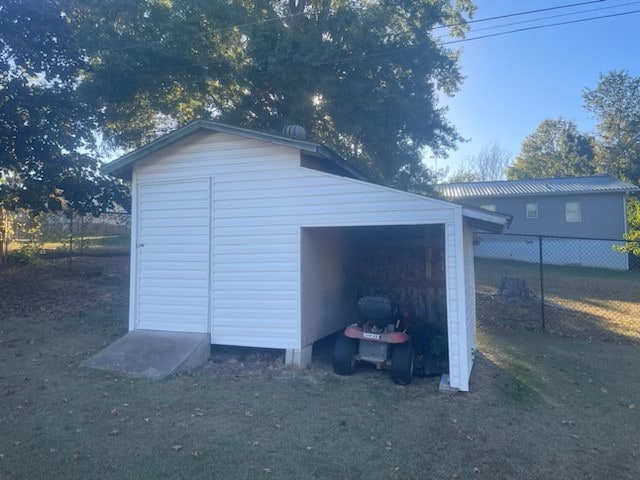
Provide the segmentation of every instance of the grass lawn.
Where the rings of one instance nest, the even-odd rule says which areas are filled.
[[[640,343],[640,270],[620,271],[585,267],[544,265],[545,317],[548,331],[565,335],[623,343]],[[476,283],[480,316],[492,323],[500,323],[504,326],[523,326],[529,329],[539,329],[541,324],[540,291],[540,271],[538,265],[523,262],[477,258],[476,263]],[[536,298],[531,302],[519,304],[509,304],[497,295],[502,277],[514,277],[524,279]]]
[[[481,329],[478,355],[472,379],[472,394],[439,394],[436,379],[419,377],[408,387],[395,386],[385,373],[365,368],[349,378],[334,376],[321,353],[314,360],[313,368],[296,373],[270,363],[244,363],[241,349],[238,363],[212,363],[193,373],[155,382],[80,368],[77,364],[125,332],[127,307],[127,257],[76,258],[70,271],[64,261],[0,271],[3,313],[0,319],[0,479],[152,479],[161,478],[228,479],[638,479],[640,474],[640,347],[574,339],[519,330]]]
[[[81,238],[79,237],[74,237],[73,242],[73,251],[77,253],[81,247],[84,252],[91,252],[108,250],[128,251],[130,247],[130,235],[120,235],[118,236],[90,236]],[[69,249],[69,241],[66,239],[62,241],[52,242],[44,242],[42,245],[45,252],[56,251],[67,252]]]

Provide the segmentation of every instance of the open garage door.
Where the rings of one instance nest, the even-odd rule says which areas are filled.
[[[356,321],[356,306],[359,297],[372,295],[389,297],[399,304],[407,324],[411,326],[417,343],[422,332],[439,332],[445,340],[446,349],[447,315],[446,298],[444,225],[406,225],[343,227],[303,227],[301,236],[302,286],[301,290],[302,344],[307,345]]]

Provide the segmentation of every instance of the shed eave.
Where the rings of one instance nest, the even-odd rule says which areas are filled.
[[[472,226],[481,230],[492,233],[503,233],[510,226],[513,216],[467,206],[462,206],[462,215],[468,222]]]

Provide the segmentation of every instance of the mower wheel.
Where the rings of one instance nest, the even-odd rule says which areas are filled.
[[[334,348],[333,363],[334,373],[341,375],[350,375],[353,373],[355,365],[355,359],[358,348],[358,340],[347,337],[342,334],[337,339]]]
[[[403,385],[407,385],[411,383],[414,370],[414,349],[410,342],[405,342],[407,343],[397,344],[394,348],[391,357],[391,377],[396,384]]]

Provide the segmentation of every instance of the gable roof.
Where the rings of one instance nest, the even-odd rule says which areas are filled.
[[[355,168],[330,149],[318,143],[270,134],[205,120],[198,120],[175,131],[160,137],[146,145],[102,166],[101,171],[106,174],[125,179],[131,178],[132,167],[135,162],[200,130],[230,134],[245,138],[297,149],[301,151],[324,159],[354,178],[366,181],[370,180],[367,176]]]
[[[133,166],[137,161],[194,133],[201,130],[231,134],[246,138],[297,149],[316,157],[324,159],[340,169],[357,181],[374,184],[370,179],[328,148],[318,143],[290,138],[227,125],[211,121],[199,120],[155,140],[146,145],[102,166],[103,173],[125,179],[131,179]],[[420,197],[424,199],[451,205],[462,209],[462,214],[470,225],[479,229],[496,233],[501,233],[510,225],[512,216],[467,206],[457,205],[445,200],[436,199],[422,195],[377,185],[379,187],[397,191],[402,194]]]
[[[610,193],[614,192],[625,193],[640,191],[638,187],[610,176],[592,176],[590,177],[578,177],[556,178],[503,181],[475,182],[440,184],[435,188],[446,198],[451,199],[505,197],[534,196],[540,196],[594,193]]]

